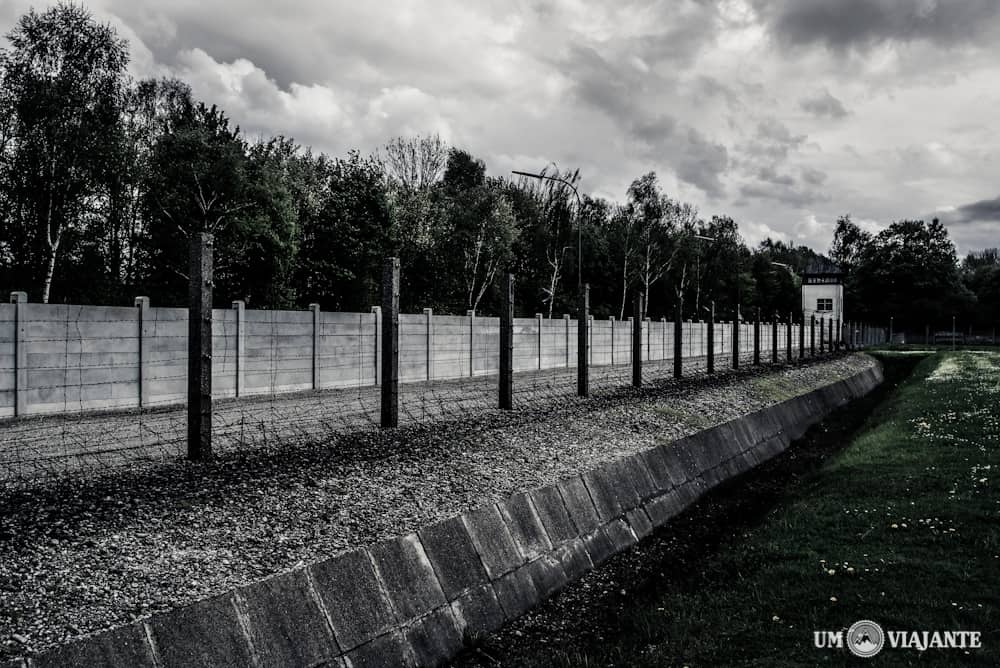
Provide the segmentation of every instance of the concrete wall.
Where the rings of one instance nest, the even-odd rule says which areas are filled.
[[[137,307],[103,307],[20,303],[0,304],[0,417],[159,406],[182,403],[186,397],[188,326],[186,309],[152,307],[138,300]],[[378,313],[333,313],[317,311],[246,310],[237,302],[233,308],[213,310],[213,395],[219,398],[376,385],[380,360]],[[435,315],[428,310],[421,314],[400,314],[400,381],[405,382],[451,379],[498,372],[499,319],[494,317]],[[517,372],[577,366],[577,323],[566,315],[556,318],[516,318],[514,324],[514,368]],[[590,363],[595,366],[631,364],[632,321],[591,320]],[[643,360],[672,360],[674,328],[670,321],[643,321]],[[702,322],[684,322],[682,356],[697,357],[707,354],[707,325]],[[721,368],[731,355],[732,324],[719,323],[716,328],[716,366]],[[761,341],[762,360],[770,360],[770,324],[762,324]],[[752,324],[742,324],[741,349],[752,350]],[[778,328],[782,342],[786,330]]]
[[[463,649],[464,639],[496,630],[506,621],[517,618],[589,570],[650,534],[722,481],[738,475],[785,450],[791,442],[835,408],[874,389],[882,380],[881,368],[875,365],[857,375],[688,437],[632,455],[550,485],[526,491],[419,529],[416,533],[387,540],[111,631],[60,647],[31,660],[30,666],[116,666],[169,668],[195,666],[438,666]]]

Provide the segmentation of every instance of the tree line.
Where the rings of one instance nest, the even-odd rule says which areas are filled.
[[[127,75],[128,46],[109,25],[100,24],[79,4],[60,4],[42,12],[28,11],[8,34],[9,47],[0,52],[0,290],[27,290],[32,301],[127,305],[140,293],[159,305],[185,305],[187,296],[188,239],[203,230],[215,234],[215,298],[219,307],[241,298],[251,308],[299,308],[316,301],[326,310],[366,310],[379,300],[382,258],[399,256],[403,273],[402,308],[411,311],[427,306],[443,313],[498,312],[500,275],[514,272],[518,313],[574,313],[579,281],[589,283],[594,316],[628,316],[637,290],[647,295],[645,316],[659,318],[681,307],[685,318],[703,319],[713,301],[719,318],[733,318],[736,304],[768,314],[799,311],[798,273],[820,255],[810,249],[768,239],[753,249],[744,242],[732,217],[702,218],[694,207],[664,193],[653,171],[634,180],[621,203],[574,193],[580,172],[549,165],[541,178],[487,175],[485,162],[435,135],[393,138],[371,155],[326,156],[283,136],[250,141],[221,108],[195,99],[189,86],[179,79],[133,80]],[[890,280],[907,287],[891,258],[900,251],[895,237],[867,236],[845,217],[838,225],[832,257],[851,269],[850,300],[858,299],[856,315],[883,316],[878,304],[885,294],[868,282]],[[952,262],[944,302],[975,311],[980,288],[995,289],[997,256],[961,273],[943,225],[904,222],[889,228],[901,239],[928,234],[943,244],[934,254]],[[909,303],[901,291],[896,303],[903,313]]]

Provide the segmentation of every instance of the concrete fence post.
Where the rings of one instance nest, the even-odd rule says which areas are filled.
[[[514,282],[514,275],[508,273],[505,277],[503,292],[503,301],[500,316],[499,384],[499,408],[508,410],[512,409],[513,352],[513,334],[514,306],[513,302]]]
[[[400,260],[396,257],[388,257],[384,262],[382,279],[381,332],[382,355],[381,364],[381,428],[386,429],[398,427],[399,405],[398,389],[399,377],[399,313],[400,291]]]
[[[610,328],[610,364],[614,366],[615,360],[615,316],[609,316]]]
[[[321,327],[321,315],[320,304],[316,303],[309,303],[309,309],[312,314],[312,389],[315,391],[321,389],[320,341]]]
[[[588,334],[591,328],[591,317],[589,313],[589,284],[584,284],[580,290],[577,315],[578,331],[577,350],[577,396],[585,397],[589,396],[590,340]]]
[[[678,303],[675,310],[674,325],[673,356],[673,377],[678,379],[682,377],[683,363],[683,338],[682,329],[683,325],[682,318],[682,305]]]
[[[14,304],[14,329],[13,333],[14,351],[14,393],[15,397],[14,416],[24,416],[27,412],[27,367],[25,310],[23,305],[27,304],[27,293],[22,291],[16,291],[10,293],[10,303]]]
[[[425,354],[426,366],[425,377],[427,381],[431,381],[433,377],[434,336],[433,323],[433,309],[429,308],[423,308],[423,313],[425,321]]]
[[[707,347],[707,365],[706,369],[708,374],[714,374],[715,336],[715,304],[712,300],[710,303],[709,316],[707,323],[707,339],[706,343]]]
[[[187,442],[188,458],[193,461],[206,461],[212,458],[212,351],[213,250],[214,242],[213,235],[209,233],[199,233],[192,236],[189,249],[189,308],[187,426]]]
[[[652,360],[651,341],[651,318],[645,317],[643,321],[643,325],[645,334],[645,360]]]
[[[643,306],[644,296],[641,291],[636,294],[633,305],[632,330],[631,359],[632,357],[632,385],[637,388],[642,386],[642,340]]]
[[[565,344],[565,367],[568,368],[571,366],[570,339],[570,314],[564,314],[563,317],[564,322]]]
[[[735,370],[739,368],[740,364],[740,333],[741,317],[739,304],[736,307],[736,312],[732,327],[732,368]]]
[[[469,319],[469,333],[468,337],[469,349],[469,376],[474,377],[474,362],[475,350],[474,346],[475,340],[475,310],[467,310],[466,314]]]
[[[930,343],[930,329],[928,324],[925,324],[925,334],[924,345],[929,345]]]
[[[666,338],[667,330],[667,320],[665,316],[661,316],[661,337],[662,341],[661,346],[661,360],[667,359],[667,349],[666,345],[667,337]]]
[[[535,315],[537,330],[537,369],[542,370],[543,334],[544,317],[542,313],[536,313]]]
[[[759,365],[760,363],[761,324],[760,319],[760,308],[756,307],[753,326],[753,365]]]
[[[137,309],[137,334],[138,338],[137,345],[138,368],[137,372],[138,392],[138,407],[142,408],[150,402],[149,390],[149,379],[146,370],[150,360],[150,354],[151,332],[146,331],[149,326],[149,298],[145,296],[135,297],[134,303]]]
[[[236,347],[234,367],[234,374],[235,378],[234,387],[234,393],[236,397],[241,397],[245,395],[246,353],[246,336],[245,303],[243,300],[233,300],[230,307],[235,311],[236,341]]]
[[[382,313],[381,306],[372,306],[371,311],[374,316],[374,361],[373,365],[374,369],[374,386],[381,386],[382,359],[381,341],[382,323]],[[359,337],[359,350],[363,345],[363,337]]]
[[[828,345],[828,352],[831,353],[835,352],[837,348],[836,343],[834,325],[835,323],[834,318],[831,317],[828,322],[829,326]]]
[[[774,313],[772,321],[771,344],[771,360],[773,364],[777,364],[778,360],[778,321],[779,317],[777,313]]]

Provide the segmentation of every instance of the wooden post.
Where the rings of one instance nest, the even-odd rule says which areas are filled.
[[[811,357],[815,356],[816,352],[816,339],[815,335],[816,325],[816,318],[814,314],[810,318],[810,355]]]
[[[821,315],[818,322],[819,326],[819,353],[822,355],[825,349],[824,346],[824,336],[825,328],[824,319]]]
[[[577,396],[585,397],[589,396],[589,380],[590,340],[588,334],[590,326],[589,301],[589,284],[584,284],[581,288],[579,296],[577,318],[578,329],[577,382]]]
[[[24,416],[27,412],[27,364],[25,304],[27,304],[27,292],[16,291],[10,293],[10,303],[14,304],[13,340],[14,344],[14,396],[15,400],[14,411],[14,416]]]
[[[514,287],[514,275],[508,273],[505,278],[500,317],[499,384],[499,408],[508,410],[512,409],[513,353],[513,331],[514,309],[513,299]]]
[[[755,310],[755,317],[753,325],[753,363],[755,366],[760,364],[760,337],[761,333],[760,324],[760,309],[758,306]]]
[[[714,374],[715,337],[715,307],[714,300],[710,302],[709,318],[707,324],[707,352],[707,374]]]
[[[799,360],[803,359],[805,355],[805,347],[804,343],[805,339],[805,322],[804,313],[803,311],[800,318],[799,327]]]
[[[636,294],[634,299],[632,325],[632,383],[633,387],[641,387],[642,383],[642,338],[643,306],[644,296],[641,291]]]
[[[399,313],[400,291],[400,260],[396,257],[388,257],[384,262],[382,279],[381,332],[382,355],[381,364],[381,428],[386,429],[398,427],[399,407],[398,387],[399,379]]]
[[[778,314],[774,313],[772,321],[772,342],[771,360],[775,365],[778,361]]]
[[[213,235],[209,233],[198,233],[191,237],[189,252],[189,293],[187,439],[188,458],[193,461],[209,461],[212,457],[212,359]]]
[[[138,400],[137,404],[140,409],[150,402],[150,385],[146,368],[149,363],[150,355],[151,332],[147,330],[150,326],[149,317],[149,298],[145,296],[135,297],[134,303],[137,308],[138,360]]]
[[[739,368],[740,364],[740,330],[741,316],[739,303],[737,304],[735,317],[733,322],[732,337],[732,367],[734,370]]]
[[[682,306],[679,301],[676,307],[674,322],[673,359],[673,378],[682,378],[683,361],[682,358],[682,324]]]

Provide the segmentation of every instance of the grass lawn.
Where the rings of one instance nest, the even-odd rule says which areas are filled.
[[[849,445],[798,484],[760,521],[722,542],[683,577],[664,578],[666,583],[624,609],[613,638],[586,642],[575,648],[536,653],[525,665],[550,666],[779,666],[860,664],[870,660],[871,665],[1000,665],[1000,353],[941,352],[918,363],[912,375],[871,415]],[[857,659],[845,649],[816,649],[813,643],[813,631],[841,631],[863,618],[895,631],[981,631],[983,648],[978,650],[944,649],[885,649],[873,659]]]

